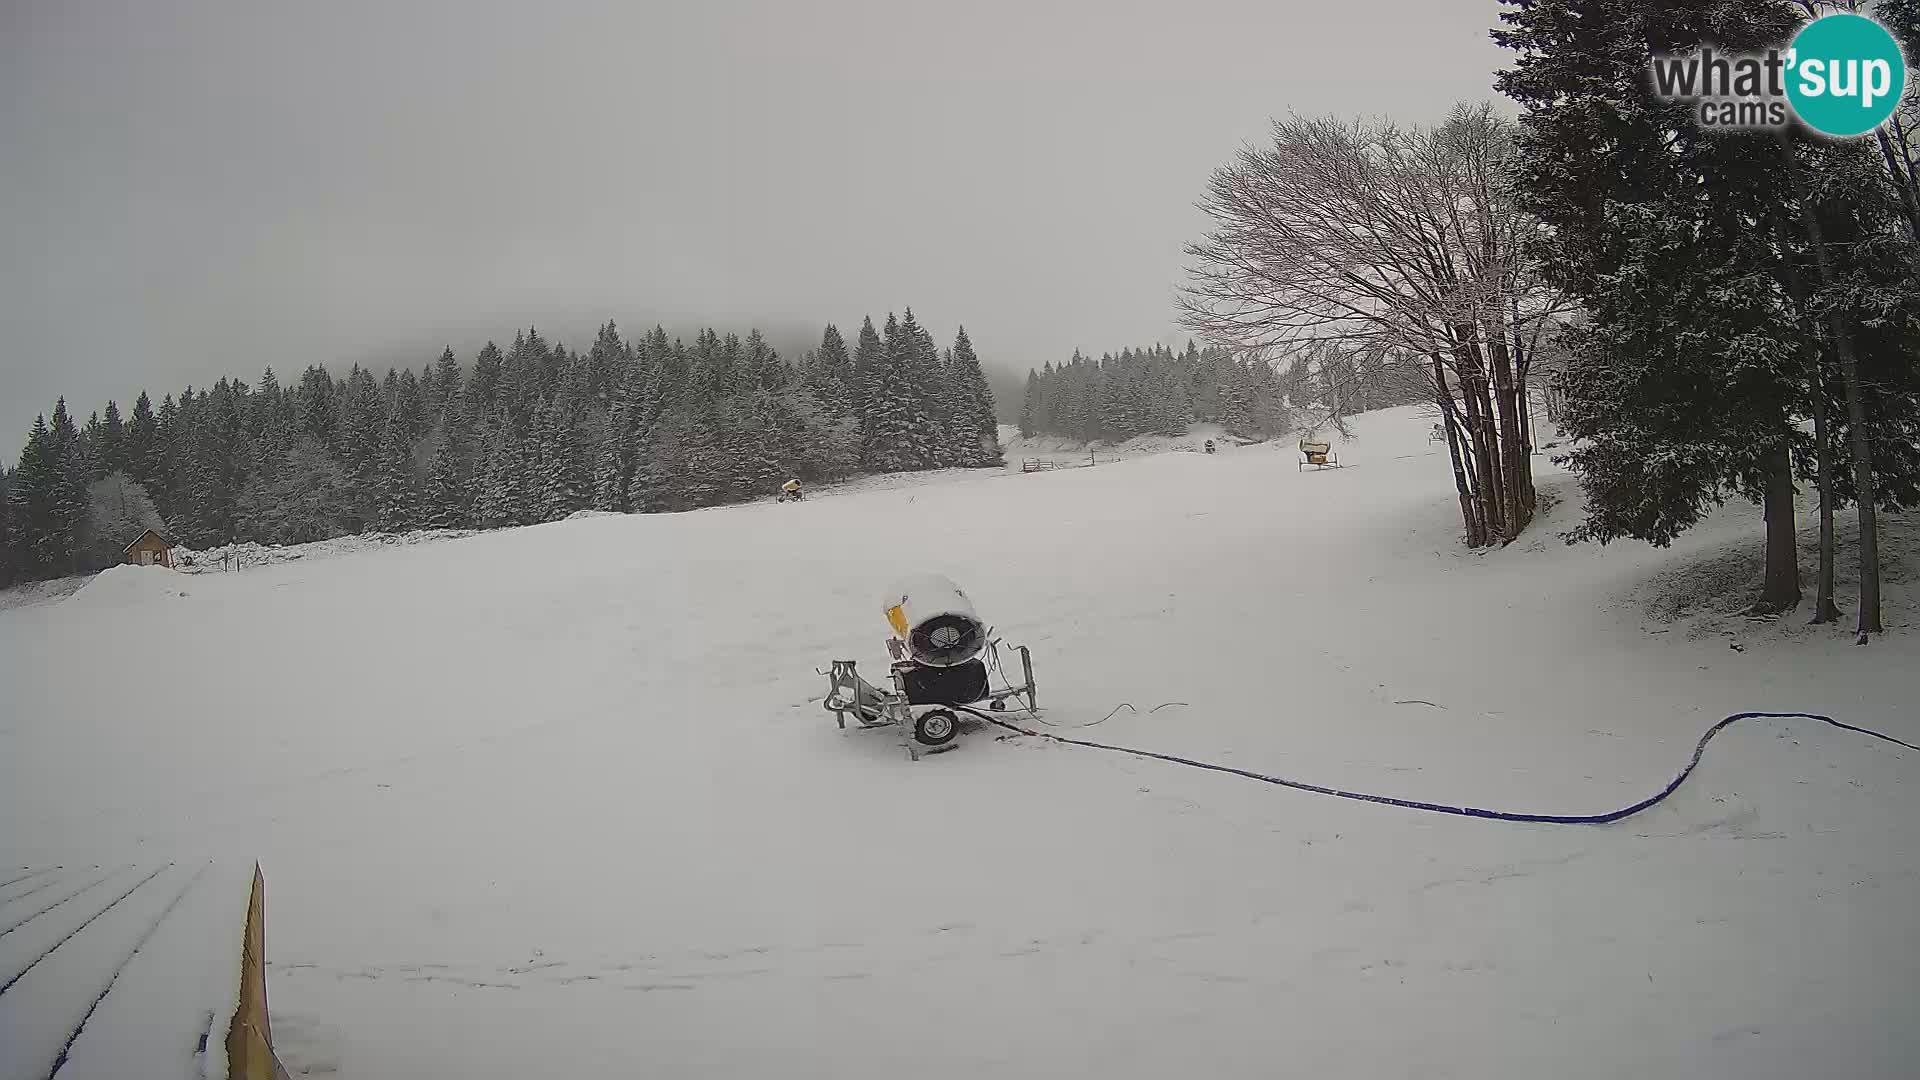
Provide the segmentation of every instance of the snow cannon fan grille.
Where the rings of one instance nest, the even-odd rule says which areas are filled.
[[[909,653],[920,663],[940,667],[957,665],[973,658],[984,648],[984,628],[977,620],[961,614],[949,613],[931,617],[913,628],[908,640]]]

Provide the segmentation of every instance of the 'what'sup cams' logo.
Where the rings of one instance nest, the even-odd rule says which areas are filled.
[[[1653,88],[1660,98],[1696,102],[1696,114],[1702,127],[1738,129],[1780,128],[1789,122],[1789,112],[1817,132],[1840,139],[1870,134],[1890,117],[1906,87],[1907,65],[1896,40],[1877,20],[1841,12],[1820,18],[1804,25],[1785,50],[1771,49],[1762,54],[1723,54],[1706,45],[1692,53],[1654,56],[1652,63]]]

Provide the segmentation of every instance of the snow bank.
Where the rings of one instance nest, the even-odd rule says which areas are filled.
[[[62,601],[62,613],[89,612],[110,613],[115,610],[189,596],[185,578],[173,570],[159,566],[118,565],[97,573],[81,588]]]
[[[44,581],[26,582],[0,590],[0,611],[51,603],[65,599],[83,587],[90,580],[92,575],[75,575]]]
[[[181,548],[175,551],[176,566],[185,573],[233,570],[310,559],[323,559],[384,548],[434,543],[476,535],[476,530],[454,529],[425,529],[396,533],[371,532],[294,545],[264,545],[249,541],[200,550]]]

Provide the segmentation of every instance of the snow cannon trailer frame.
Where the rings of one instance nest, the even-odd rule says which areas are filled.
[[[890,666],[891,690],[869,684],[857,671],[855,660],[832,660],[824,708],[835,715],[839,727],[845,730],[850,716],[863,729],[898,727],[912,732],[906,746],[912,759],[952,749],[960,728],[960,713],[983,702],[991,712],[1003,712],[1011,700],[1030,713],[1037,713],[1036,687],[1030,651],[1025,645],[1013,647],[1020,657],[1023,682],[1014,686],[1001,668],[998,639],[988,643],[984,655],[955,666],[939,667],[901,658]]]

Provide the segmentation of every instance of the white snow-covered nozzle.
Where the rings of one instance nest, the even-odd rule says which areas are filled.
[[[904,578],[886,593],[882,607],[892,632],[916,661],[933,666],[954,666],[976,657],[986,646],[986,628],[966,595],[954,582],[944,576],[928,574]]]

